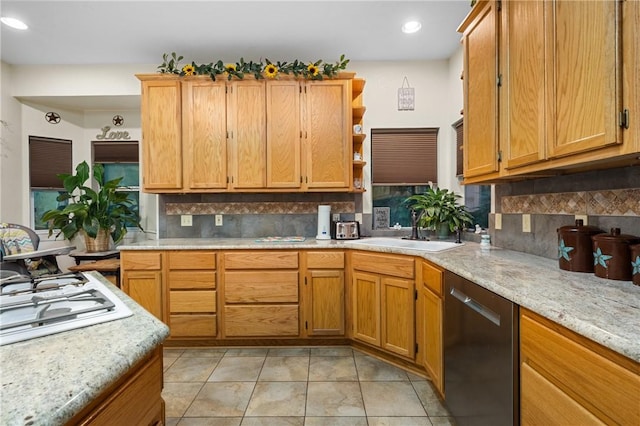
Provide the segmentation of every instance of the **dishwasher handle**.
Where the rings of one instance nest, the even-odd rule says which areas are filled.
[[[467,306],[493,323],[499,327],[500,325],[500,315],[473,299],[469,297],[464,293],[456,288],[452,287],[450,291],[450,294],[457,299],[462,302]]]

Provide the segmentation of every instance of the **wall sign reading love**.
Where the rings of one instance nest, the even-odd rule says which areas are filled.
[[[111,126],[104,126],[101,130],[102,133],[97,134],[96,137],[97,140],[127,140],[132,139],[128,131],[111,131]]]

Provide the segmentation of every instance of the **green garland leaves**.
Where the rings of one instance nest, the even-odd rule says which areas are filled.
[[[202,64],[191,63],[180,67],[179,62],[185,58],[172,51],[171,55],[163,53],[163,63],[157,67],[160,73],[167,74],[174,74],[182,76],[193,75],[209,75],[214,82],[217,76],[226,74],[229,81],[233,78],[244,79],[245,75],[253,75],[256,79],[275,78],[280,74],[291,75],[305,79],[316,80],[335,77],[340,70],[345,70],[350,59],[345,59],[345,54],[341,55],[339,61],[333,64],[324,62],[320,60],[307,64],[296,59],[292,62],[273,62],[266,58],[257,62],[252,61],[246,62],[243,57],[236,63],[225,64],[220,60],[214,63]]]

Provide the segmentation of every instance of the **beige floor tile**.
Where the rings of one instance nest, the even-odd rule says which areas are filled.
[[[406,416],[410,417],[427,415],[411,383],[407,382],[361,382],[361,389],[366,411],[367,417],[379,417]]]
[[[306,414],[310,416],[364,416],[365,414],[362,396],[360,392],[360,384],[357,382],[311,382],[308,384],[306,408]]]
[[[268,352],[268,348],[228,348],[224,356],[231,357],[248,356],[255,357],[262,356],[266,356]]]
[[[179,422],[177,426],[240,426],[242,421],[242,417],[200,417],[198,418],[184,418]]]
[[[166,371],[164,375],[164,382],[205,382],[211,374],[218,362],[218,358],[183,358],[181,357],[172,364]]]
[[[165,347],[164,349],[163,347],[163,354],[166,356],[172,356],[179,357],[185,350],[185,348],[169,348]]]
[[[216,381],[251,381],[255,382],[258,378],[265,360],[265,357],[224,357],[217,365],[208,380],[209,382]]]
[[[304,417],[244,417],[241,424],[243,426],[304,426]]]
[[[405,371],[397,367],[384,363],[384,362],[369,356],[356,356],[355,360],[359,381],[408,381],[409,379]]]
[[[184,415],[184,414],[202,387],[202,383],[169,383],[165,382],[162,393],[162,397],[165,402],[166,418],[179,418]]]
[[[368,417],[368,426],[430,426],[432,425],[428,417]]]
[[[258,381],[308,381],[309,365],[309,357],[267,357],[263,366]]]
[[[179,355],[173,356],[175,355],[169,355],[165,354],[163,357],[163,371],[167,371],[169,367],[171,367],[179,357]]]
[[[258,382],[252,395],[245,416],[255,417],[276,416],[305,416],[305,411],[306,389],[307,385],[306,382]]]
[[[433,416],[429,418],[433,426],[454,426],[456,425],[455,420],[451,417],[443,416],[441,417],[437,416]]]
[[[227,350],[224,348],[190,348],[186,349],[182,355],[182,357],[207,357],[220,358],[225,355]]]
[[[337,346],[335,347],[321,347],[311,348],[310,352],[311,356],[346,356],[353,357],[353,350],[349,347]]]
[[[177,426],[181,419],[180,417],[174,418],[166,417],[164,425],[167,426]]]
[[[309,381],[357,381],[358,378],[353,357],[347,357],[325,356],[323,357],[315,356],[310,358],[309,373]]]
[[[367,417],[311,417],[307,416],[305,420],[304,426],[367,426]]]
[[[267,356],[271,357],[274,356],[298,356],[296,357],[305,356],[309,356],[310,351],[309,348],[297,348],[270,348]]]
[[[412,386],[414,387],[415,391],[429,416],[450,416],[447,410],[443,405],[438,395],[432,385],[429,381],[416,382],[412,382]]]
[[[243,416],[255,386],[254,382],[211,382],[204,385],[185,414],[185,417],[234,417]]]

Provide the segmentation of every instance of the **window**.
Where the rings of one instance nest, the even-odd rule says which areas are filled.
[[[130,197],[133,201],[132,208],[139,212],[139,193],[140,189],[139,180],[139,154],[137,141],[117,142],[110,142],[92,141],[93,151],[93,164],[102,164],[104,168],[104,183],[110,180],[122,177],[119,192],[128,192]],[[136,227],[132,223],[131,227]]]
[[[464,203],[474,219],[473,225],[477,224],[484,228],[488,228],[488,217],[490,212],[491,200],[491,189],[490,185],[464,185],[465,202]],[[456,132],[456,145],[457,161],[456,176],[463,176],[463,147],[464,125],[463,118],[453,123],[452,126]]]
[[[372,191],[373,207],[388,207],[390,227],[397,223],[405,227],[411,226],[410,213],[404,204],[404,200],[412,195],[424,192],[428,186],[437,183],[437,142],[438,128],[408,128],[406,129],[372,129],[371,133],[372,155]]]
[[[73,172],[72,163],[72,141],[59,139],[34,136],[29,136],[29,165],[30,187],[32,206],[32,221],[34,230],[45,230],[49,227],[40,220],[44,212],[56,208],[63,209],[67,202],[58,202],[56,199],[60,193],[64,191],[61,180],[56,175],[64,173],[68,174]]]

